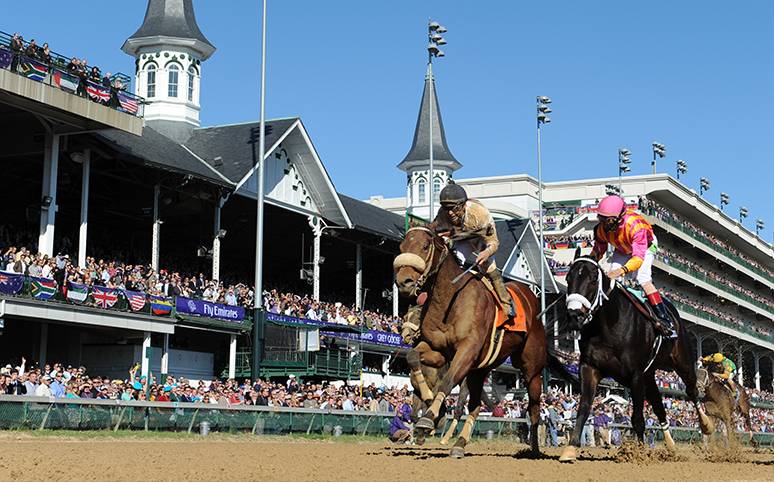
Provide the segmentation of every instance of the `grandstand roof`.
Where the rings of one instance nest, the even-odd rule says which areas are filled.
[[[216,49],[200,30],[196,20],[192,0],[149,0],[143,23],[137,31],[129,37],[122,48],[126,52],[131,55],[136,55],[139,44],[147,44],[149,40],[156,43],[168,42],[169,38],[177,39],[194,40],[192,48],[200,51],[204,60],[208,58]]]
[[[214,183],[233,188],[235,184],[224,177],[184,147],[146,125],[143,129],[141,137],[118,130],[101,131],[94,134],[96,138],[100,139],[118,151],[135,158],[146,164],[177,172],[189,174]]]
[[[425,165],[429,160],[429,152],[431,117],[432,112],[433,148],[434,168],[449,166],[453,171],[463,167],[450,152],[447,143],[437,96],[435,90],[435,83],[432,70],[432,64],[428,64],[420,108],[411,149],[397,168],[405,170],[418,165]],[[430,100],[434,101],[432,105]]]
[[[395,240],[401,240],[403,236],[404,222],[404,217],[377,207],[370,204],[339,193],[339,196],[350,218],[355,229],[366,231]]]

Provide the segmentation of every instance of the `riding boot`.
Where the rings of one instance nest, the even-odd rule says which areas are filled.
[[[672,318],[663,302],[653,305],[652,306],[659,320],[661,329],[662,335],[668,338],[673,338],[677,336],[676,332],[675,332],[673,327]]]
[[[514,317],[516,314],[516,307],[514,301],[507,290],[501,274],[498,269],[494,269],[490,272],[486,274],[492,282],[494,288],[502,304],[509,307],[509,317]]]

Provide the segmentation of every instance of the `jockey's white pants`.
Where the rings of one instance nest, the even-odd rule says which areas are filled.
[[[645,254],[641,267],[635,271],[629,273],[625,276],[630,279],[634,279],[641,287],[642,284],[652,282],[652,267],[654,259],[654,254],[649,248]],[[622,267],[631,259],[632,255],[615,251],[609,261],[611,271]]]
[[[477,256],[481,248],[471,240],[466,240],[455,243],[453,252],[461,267],[467,261],[473,261]],[[494,260],[494,256],[490,256],[481,266],[485,273],[488,273],[497,268]]]

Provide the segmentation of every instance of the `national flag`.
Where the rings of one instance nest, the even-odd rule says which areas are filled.
[[[51,299],[56,294],[57,288],[57,284],[53,279],[30,277],[30,290],[31,294],[35,299],[44,300]]]
[[[52,77],[55,85],[56,85],[61,89],[71,93],[76,93],[78,87],[79,81],[78,77],[61,71],[57,69],[54,69]]]
[[[171,313],[173,304],[171,298],[160,296],[155,296],[151,295],[150,298],[151,308],[151,312],[155,315],[168,315]]]
[[[110,308],[114,306],[118,299],[118,291],[114,289],[102,287],[94,286],[92,289],[91,295],[95,303],[98,307],[105,308]]]
[[[37,81],[43,81],[46,77],[48,73],[48,66],[42,63],[27,57],[23,57],[19,69],[19,73],[30,79]]]
[[[5,69],[9,68],[12,62],[13,58],[13,53],[6,49],[0,47],[0,68]]]
[[[122,109],[127,112],[136,115],[138,112],[139,106],[137,98],[123,91],[118,91],[117,95],[119,103]]]
[[[23,286],[24,282],[24,276],[21,274],[11,273],[0,271],[0,293],[9,294],[16,294],[20,292]]]
[[[110,92],[109,88],[103,86],[92,82],[87,80],[87,91],[90,97],[94,100],[106,103],[110,100]]]
[[[130,306],[132,311],[140,311],[145,307],[146,303],[146,294],[142,292],[124,290],[123,292]]]
[[[89,289],[87,285],[72,282],[68,282],[67,287],[67,300],[77,303],[82,303],[86,300],[88,295]]]

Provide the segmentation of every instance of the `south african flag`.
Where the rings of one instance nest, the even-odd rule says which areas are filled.
[[[31,294],[35,299],[44,300],[51,299],[56,294],[57,288],[57,284],[55,280],[43,278],[30,277],[30,290]]]

